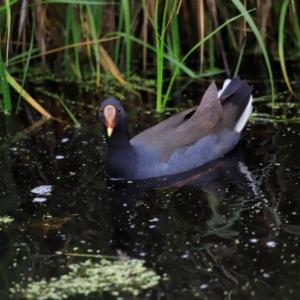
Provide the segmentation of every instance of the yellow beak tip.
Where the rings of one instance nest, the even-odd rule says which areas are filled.
[[[114,128],[107,128],[107,134],[109,138],[112,134],[113,130],[113,129]]]

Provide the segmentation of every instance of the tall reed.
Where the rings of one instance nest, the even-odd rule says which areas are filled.
[[[274,103],[274,83],[271,59],[279,57],[284,78],[290,90],[290,76],[284,65],[288,59],[297,59],[300,54],[299,4],[295,1],[283,0],[264,1],[240,0],[227,1],[219,0],[200,1],[165,0],[167,1],[151,0],[136,1],[122,0],[118,2],[83,0],[34,2],[6,0],[0,6],[1,72],[2,79],[5,71],[10,72],[20,66],[25,69],[22,79],[22,86],[26,87],[26,77],[34,60],[40,59],[42,74],[50,65],[55,66],[52,71],[79,80],[95,75],[95,85],[101,89],[101,77],[110,72],[125,89],[132,90],[131,79],[134,64],[139,61],[140,67],[147,71],[156,68],[156,109],[160,111],[164,110],[179,73],[192,79],[208,75],[212,76],[222,71],[236,67],[230,61],[227,68],[227,52],[239,57],[246,33],[249,41],[243,54],[255,53],[263,55],[268,73]],[[2,99],[2,108],[7,114],[11,109],[11,100],[8,96],[7,82],[1,83]],[[166,79],[166,70],[171,73],[171,79]],[[271,19],[280,19],[279,23],[270,22]],[[241,56],[240,64],[246,63]]]

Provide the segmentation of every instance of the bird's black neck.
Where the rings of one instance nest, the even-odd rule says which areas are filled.
[[[109,177],[120,178],[128,178],[128,174],[131,174],[135,171],[131,169],[136,166],[136,154],[131,144],[130,145],[127,129],[119,128],[115,128],[111,136],[107,138],[108,154],[106,168],[106,172]]]

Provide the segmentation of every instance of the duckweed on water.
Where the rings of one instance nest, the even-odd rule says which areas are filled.
[[[4,224],[6,224],[11,223],[14,219],[8,216],[0,216],[0,226]]]
[[[137,296],[143,289],[147,289],[157,285],[161,277],[152,270],[147,269],[144,265],[144,260],[109,261],[103,258],[99,263],[95,263],[90,260],[76,264],[71,264],[69,272],[59,278],[51,278],[50,281],[43,280],[36,282],[30,282],[26,288],[22,288],[20,284],[16,284],[15,287],[10,289],[11,293],[16,293],[21,294],[27,299],[65,299],[71,296],[80,294],[86,296],[93,293],[100,294],[105,291],[110,293],[115,296],[118,296],[120,292],[126,292]]]

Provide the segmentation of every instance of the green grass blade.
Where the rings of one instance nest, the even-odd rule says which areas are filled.
[[[73,9],[71,4],[67,4],[66,12],[65,25],[65,34],[64,45],[67,46],[70,44],[71,27],[72,19],[72,9]],[[69,50],[67,47],[64,51],[63,65],[65,70],[66,74],[70,74],[72,73],[71,70],[69,63]]]
[[[115,43],[114,58],[114,62],[117,66],[120,62],[121,44],[121,39],[117,39]],[[124,9],[123,11],[121,8],[120,13],[117,26],[117,32],[121,32],[124,20]]]
[[[23,75],[21,87],[22,89],[23,90],[28,71],[29,65],[31,59],[33,47],[35,32],[35,24],[33,21],[32,26],[32,31],[30,43],[25,65]],[[21,100],[21,94],[23,93],[20,93],[19,96],[16,108],[16,114],[18,111],[20,106]]]
[[[72,120],[77,127],[81,127],[80,123],[79,122],[76,118],[75,116],[69,109],[65,104],[61,98],[57,93],[56,95],[57,99],[59,100],[66,111],[69,115]]]
[[[33,48],[30,52],[28,51],[23,52],[14,56],[10,58],[8,62],[8,66],[15,65],[21,63],[22,63],[27,60],[27,57],[29,54],[34,55],[32,54],[37,54],[41,51],[40,50],[39,48]]]
[[[90,5],[87,5],[86,8],[89,22],[91,30],[91,35],[94,41],[95,41],[98,39],[98,35],[95,22]],[[100,86],[100,62],[99,47],[98,43],[94,43],[91,45],[94,51],[95,56],[96,60],[96,86]]]
[[[130,35],[131,37],[130,28],[130,4],[128,0],[121,0],[121,5],[123,12],[124,18],[125,32],[126,38],[125,42],[126,54],[126,81],[129,82],[129,81],[131,70],[130,65],[131,67],[131,44]]]
[[[244,52],[246,43],[246,38],[244,38],[244,39],[241,50],[240,51],[238,60],[235,71],[233,77],[236,77],[237,76],[239,72],[240,66]]]
[[[267,50],[263,40],[257,27],[250,15],[249,13],[244,6],[239,0],[232,0],[232,1],[237,8],[243,15],[254,34],[255,35],[260,47],[265,60],[266,66],[269,74],[269,78],[271,87],[271,91],[272,105],[274,108],[275,104],[275,95],[274,82],[272,69]]]
[[[228,24],[243,16],[244,16],[244,12],[230,19],[225,22],[199,42],[183,57],[180,63],[183,65],[186,59],[189,57],[191,53],[197,49],[203,43],[208,40],[220,30]],[[163,104],[163,106],[164,108],[169,98],[170,93],[174,83],[179,70],[179,68],[177,68],[174,72],[169,83],[166,93],[164,97]],[[247,13],[254,10],[253,9],[249,11],[247,11]]]
[[[7,10],[7,5],[6,4],[2,6],[0,6],[0,13],[8,11]],[[9,5],[11,6],[17,2],[19,0],[11,0],[13,1],[9,1]],[[7,3],[7,0],[4,2]]]
[[[12,105],[11,104],[11,100],[8,82],[7,79],[5,69],[5,64],[2,58],[1,48],[0,51],[0,74],[1,88],[3,96],[3,110],[6,115],[10,114]]]
[[[7,35],[6,52],[6,63],[8,62],[9,52],[9,43],[11,34],[11,15],[10,2],[9,0],[5,0],[6,12],[6,19]]]
[[[75,44],[79,43],[80,29],[79,31],[78,23],[75,16],[74,11],[75,8],[72,6],[71,10],[70,8],[71,26],[71,32],[73,39],[74,44]],[[80,65],[79,52],[78,47],[74,47],[75,66],[76,75],[77,75],[80,80],[82,77]]]
[[[164,58],[171,61],[171,63],[179,67],[180,70],[182,71],[188,76],[194,79],[196,79],[203,76],[200,74],[198,74],[185,65],[182,61],[183,60],[179,61],[172,56],[164,52],[163,55]],[[133,36],[131,36],[130,39],[135,42],[142,45],[146,46],[147,48],[155,53],[157,52],[157,48],[153,46],[148,43],[146,43],[140,39]],[[124,33],[116,32],[112,32],[108,34],[107,33],[106,37],[118,35],[124,37],[125,37],[125,34]],[[214,74],[216,73],[212,73],[210,74]],[[206,76],[208,76],[207,73]]]
[[[169,10],[171,10],[170,15],[170,34],[168,34],[169,39],[168,40],[169,47],[168,48],[170,55],[172,55],[175,59],[179,60],[180,58],[180,46],[179,48],[180,42],[179,32],[178,21],[178,17],[176,13],[177,4],[177,0],[170,0]],[[174,68],[173,64],[169,64],[171,68]]]
[[[10,73],[5,70],[5,74],[7,82],[9,83],[12,88],[14,88],[17,93],[21,94],[22,97],[33,107],[44,116],[49,119],[50,118],[52,118],[52,116],[37,102],[22,88],[19,84],[10,74]]]
[[[155,12],[155,19],[154,26],[156,42],[156,48],[157,46],[156,54],[157,62],[156,60],[157,78],[157,87],[156,106],[156,110],[158,111],[162,111],[163,109],[162,103],[163,97],[163,83],[164,61],[164,51],[166,23],[167,14],[168,10],[169,0],[167,0],[164,2],[156,1]],[[161,4],[162,2],[165,6],[164,7],[162,23],[160,25],[158,21],[160,20],[159,15],[159,4]],[[159,28],[161,28],[161,32],[159,34]]]
[[[161,48],[160,48],[162,44],[160,40],[160,35],[158,31],[159,26],[158,22],[159,18],[159,5],[160,1],[156,1],[155,6],[155,14],[154,27],[156,46],[156,50],[155,48],[156,56],[156,74],[157,74],[156,78],[157,82],[157,86],[156,91],[157,91],[156,96],[156,110],[160,110],[159,102],[160,103],[161,103],[162,95],[162,82],[163,62],[163,58]]]
[[[289,0],[284,0],[280,11],[280,15],[278,33],[278,51],[281,68],[285,82],[290,92],[296,96],[293,91],[288,75],[286,68],[285,62],[284,47],[284,40],[285,24],[285,20],[287,12],[288,7],[290,2]]]
[[[296,11],[293,11],[293,23],[296,36],[296,41],[298,48],[298,52],[300,55],[300,27],[298,15]]]

